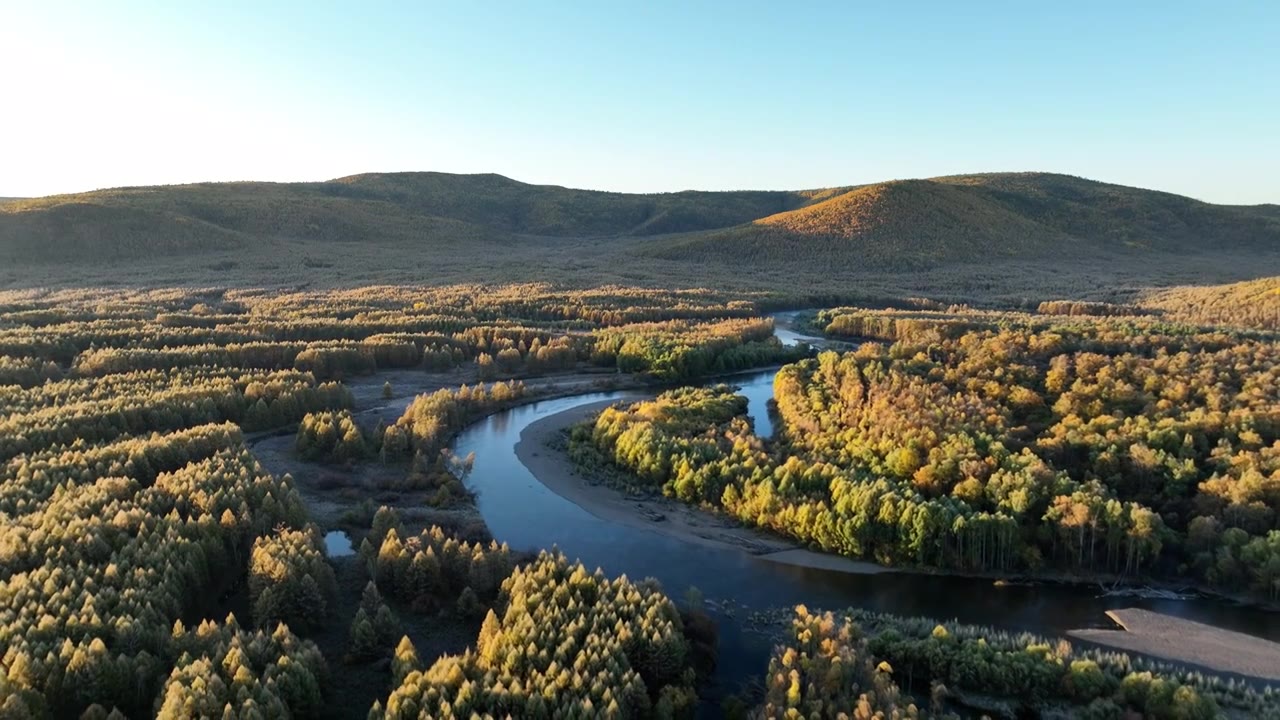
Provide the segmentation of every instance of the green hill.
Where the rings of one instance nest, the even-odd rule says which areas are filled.
[[[743,267],[793,268],[834,273],[857,268],[904,269],[1003,259],[1036,260],[1109,252],[1182,257],[1215,253],[1273,253],[1280,249],[1280,206],[1216,206],[1180,196],[1045,173],[1004,173],[946,177],[817,190],[624,194],[525,184],[497,175],[458,175],[425,172],[364,174],[318,183],[221,183],[123,188],[0,203],[0,263],[31,267],[205,256],[266,258],[307,253],[387,257],[431,271],[427,262],[447,255],[461,267],[494,259],[500,246],[504,259],[546,264],[550,253],[577,261],[629,267],[655,262],[671,267],[696,264],[732,272]]]

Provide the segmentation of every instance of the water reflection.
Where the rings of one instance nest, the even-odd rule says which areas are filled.
[[[732,383],[739,388],[738,393],[744,395],[748,400],[748,408],[747,413],[752,422],[755,433],[759,436],[764,438],[773,437],[774,427],[768,409],[768,404],[773,395],[773,384],[776,373],[769,373],[756,376],[751,376],[751,380],[739,380]]]
[[[498,414],[491,416],[489,420],[494,428],[498,431],[504,431],[509,420],[507,413],[498,413]]]

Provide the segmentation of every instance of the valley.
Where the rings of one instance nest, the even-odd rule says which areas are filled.
[[[303,186],[187,186],[24,201],[0,213],[0,250],[9,253],[0,294],[0,636],[4,641],[0,717],[178,717],[217,714],[236,703],[267,716],[408,718],[460,712],[545,718],[602,707],[616,717],[777,717],[779,707],[853,707],[933,717],[1142,712],[1151,717],[1265,717],[1279,712],[1265,665],[1275,643],[1278,530],[1277,284],[1266,208],[1223,208],[1055,176],[971,176],[807,192],[627,196],[524,186],[494,176],[366,176]],[[1108,611],[1207,628],[1186,645],[1115,630]],[[1081,235],[1145,208],[1118,243]],[[1212,253],[1190,243],[1201,222],[1215,226]]]
[[[878,3],[110,3],[10,3],[0,23],[4,151],[0,165],[0,720],[1280,720],[1280,100],[1265,78],[1280,76],[1280,4]]]

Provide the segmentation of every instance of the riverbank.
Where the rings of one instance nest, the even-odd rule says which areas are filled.
[[[663,497],[633,497],[585,476],[562,450],[548,445],[558,444],[567,428],[585,420],[618,400],[607,400],[574,407],[534,421],[522,430],[513,453],[541,485],[601,520],[659,534],[708,547],[729,548],[770,562],[861,575],[888,573],[939,577],[996,578],[992,575],[954,574],[915,568],[896,569],[805,549],[783,538],[738,525],[728,518]],[[1085,642],[1209,670],[1275,682],[1280,671],[1280,644],[1260,638],[1162,614],[1149,613],[1146,624],[1131,624],[1129,632],[1102,629],[1058,630]],[[1029,583],[994,582],[991,593],[1014,592],[1023,584],[1061,585],[1074,588],[1096,586],[1096,580],[1064,575],[1042,576]],[[1160,631],[1161,623],[1172,629]],[[1127,610],[1120,613],[1145,613]]]
[[[1105,646],[1222,672],[1280,682],[1280,643],[1274,642],[1192,621],[1146,610],[1130,608],[1107,611],[1107,615],[1118,625],[1119,629],[1081,629],[1068,632],[1070,637]]]
[[[630,495],[583,475],[581,469],[561,450],[549,446],[560,439],[561,433],[571,426],[583,422],[609,405],[628,401],[614,399],[580,405],[534,421],[523,430],[515,447],[516,456],[542,485],[600,519],[663,534],[688,542],[743,551],[764,560],[819,569],[862,574],[903,573],[936,577],[969,578],[992,581],[994,589],[1028,585],[1058,585],[1070,587],[1097,588],[1105,595],[1107,586],[1123,582],[1123,578],[1102,575],[1084,576],[1063,572],[1044,572],[1034,575],[1021,575],[996,572],[963,572],[917,567],[890,567],[809,549],[789,539],[758,529],[743,526],[722,515],[661,496]],[[1266,607],[1242,598],[1195,591],[1244,606]],[[1143,587],[1155,590],[1173,589],[1171,584],[1148,580]],[[1143,588],[1134,588],[1139,595]]]
[[[886,573],[894,571],[875,564],[811,551],[789,541],[738,525],[719,515],[664,497],[630,496],[583,476],[566,454],[548,447],[566,429],[618,401],[610,400],[577,406],[535,421],[524,428],[515,447],[515,455],[537,480],[553,492],[602,520],[666,535],[687,542],[713,547],[734,549],[770,562],[860,574]]]

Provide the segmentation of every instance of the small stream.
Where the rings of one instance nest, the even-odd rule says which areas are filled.
[[[1050,585],[995,587],[991,580],[906,573],[855,574],[774,563],[740,551],[694,545],[653,531],[614,524],[600,519],[543,486],[517,458],[514,449],[523,429],[537,420],[585,404],[609,400],[636,400],[646,395],[630,391],[591,394],[536,402],[501,412],[466,429],[456,440],[453,451],[462,456],[475,452],[476,463],[466,482],[478,495],[478,508],[496,538],[518,549],[559,548],[567,557],[580,559],[590,570],[600,566],[607,574],[657,578],[671,597],[679,599],[690,586],[697,586],[708,600],[730,604],[737,611],[718,613],[721,629],[720,680],[731,692],[743,678],[757,676],[765,670],[771,643],[742,622],[749,611],[799,604],[832,609],[855,606],[904,615],[918,615],[1055,635],[1077,628],[1112,626],[1103,611],[1114,608],[1139,607],[1280,641],[1280,624],[1275,615],[1210,599],[1170,600],[1097,597],[1093,588]],[[767,437],[773,430],[765,407],[772,394],[774,370],[731,378],[747,398],[756,430]],[[789,343],[808,339],[781,329]]]

